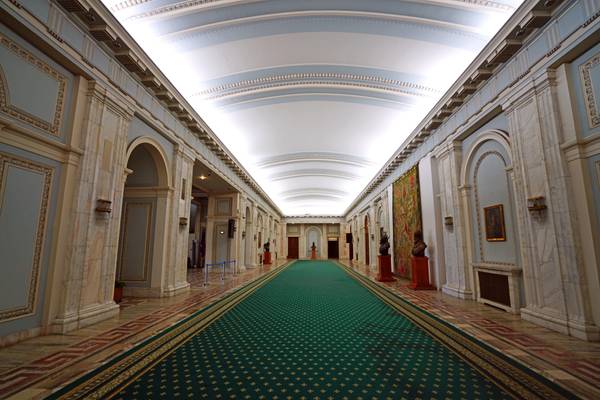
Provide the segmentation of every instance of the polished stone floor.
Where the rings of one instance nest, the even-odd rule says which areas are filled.
[[[188,293],[171,298],[149,299],[126,298],[121,305],[122,310],[119,316],[64,335],[50,335],[29,339],[15,345],[0,349],[0,398],[25,399],[43,397],[58,387],[183,318],[205,305],[212,302],[245,283],[255,279],[271,269],[281,267],[280,263],[274,266],[255,268],[238,275],[226,274],[223,280],[220,270],[212,270],[209,275],[209,285],[205,286],[202,270],[190,270],[189,279],[193,287]],[[406,299],[444,319],[556,381],[582,397],[592,399],[600,399],[600,343],[590,343],[560,334],[527,322],[514,315],[471,301],[459,300],[436,291],[413,291],[406,287],[407,281],[399,279],[394,282],[384,284]],[[352,266],[358,271],[374,279],[374,273],[361,266]]]
[[[381,283],[392,289],[411,302],[445,320],[501,351],[511,356],[584,398],[593,399],[600,399],[600,343],[591,343],[555,332],[523,320],[519,316],[473,301],[461,300],[434,290],[414,291],[407,287],[409,281],[398,277],[395,282]],[[376,273],[361,265],[345,263],[375,281]]]

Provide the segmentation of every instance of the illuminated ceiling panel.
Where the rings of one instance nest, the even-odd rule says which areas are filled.
[[[433,0],[421,1],[377,0],[304,0],[188,0],[102,0],[286,215],[342,215],[352,201],[520,4],[522,0]]]

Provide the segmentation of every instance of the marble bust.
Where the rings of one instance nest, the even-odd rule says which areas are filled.
[[[427,247],[426,243],[423,240],[423,236],[422,231],[418,230],[414,232],[414,245],[412,251],[412,255],[415,257],[424,257],[425,255],[425,250]]]
[[[380,240],[380,245],[379,249],[380,255],[385,256],[389,254],[389,249],[390,247],[389,240],[388,236],[386,232],[383,232],[382,236]]]

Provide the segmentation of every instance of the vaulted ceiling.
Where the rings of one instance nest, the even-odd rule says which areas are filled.
[[[102,0],[286,215],[342,215],[352,201],[519,5],[520,0],[188,0]]]

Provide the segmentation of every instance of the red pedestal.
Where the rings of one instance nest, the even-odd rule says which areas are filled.
[[[436,289],[429,283],[428,257],[412,257],[412,283],[407,285],[414,290],[427,290]]]
[[[312,249],[311,252],[311,259],[314,260],[317,258],[316,255],[316,249]]]
[[[263,264],[271,264],[271,253],[267,251],[266,250],[263,254]]]
[[[392,275],[391,266],[391,255],[378,255],[378,271],[376,279],[381,282],[390,282],[395,280]]]

